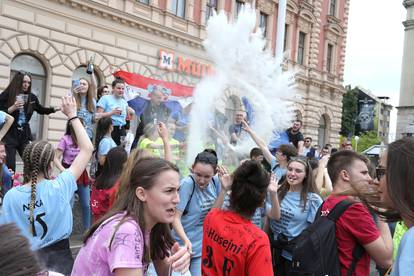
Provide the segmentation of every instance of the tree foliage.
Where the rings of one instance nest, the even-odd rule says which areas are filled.
[[[358,92],[356,88],[352,89],[349,87],[347,91],[343,96],[342,105],[342,115],[341,130],[340,134],[344,136],[348,137],[353,135],[355,131],[356,120],[358,115]]]
[[[362,134],[358,142],[357,150],[358,152],[362,152],[367,149],[374,145],[377,145],[381,143],[381,139],[378,136],[376,131],[370,131]],[[355,150],[356,146],[356,142],[353,136],[352,141],[353,147]]]

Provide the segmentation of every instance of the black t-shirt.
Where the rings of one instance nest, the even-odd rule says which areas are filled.
[[[304,141],[304,139],[303,135],[299,130],[298,132],[293,134],[292,131],[291,133],[292,128],[290,128],[286,130],[287,133],[289,138],[289,142],[293,143],[293,144],[297,149],[298,147],[298,142],[300,141]]]

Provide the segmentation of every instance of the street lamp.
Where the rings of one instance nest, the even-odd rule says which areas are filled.
[[[356,143],[355,146],[355,151],[358,151],[358,142],[360,138],[359,136],[355,136],[354,138]]]

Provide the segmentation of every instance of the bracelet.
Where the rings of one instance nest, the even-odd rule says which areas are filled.
[[[69,123],[73,120],[75,119],[79,119],[79,117],[77,116],[75,116],[71,118],[68,120],[68,124]]]

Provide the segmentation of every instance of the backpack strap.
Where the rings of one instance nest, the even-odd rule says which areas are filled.
[[[336,221],[345,211],[345,210],[353,204],[354,203],[350,201],[345,199],[335,205],[335,206],[330,213],[329,212],[328,218],[334,221]],[[352,262],[350,267],[347,272],[347,276],[352,276],[356,268],[357,263],[361,258],[365,251],[365,250],[362,245],[358,244],[356,244],[353,250],[352,257]]]
[[[191,192],[189,200],[188,200],[184,210],[183,212],[183,216],[186,215],[187,215],[189,206],[189,202],[190,203],[195,190],[195,184],[196,186],[194,178],[190,175],[190,177],[192,180],[193,185],[192,192]]]
[[[347,272],[347,276],[352,276],[352,275],[356,268],[357,263],[361,258],[365,251],[365,249],[359,244],[358,244],[354,247],[352,255],[352,262],[350,267]]]
[[[332,220],[335,221],[346,211],[348,207],[352,205],[353,203],[348,200],[342,200],[334,206],[334,207],[329,213],[327,217]]]

